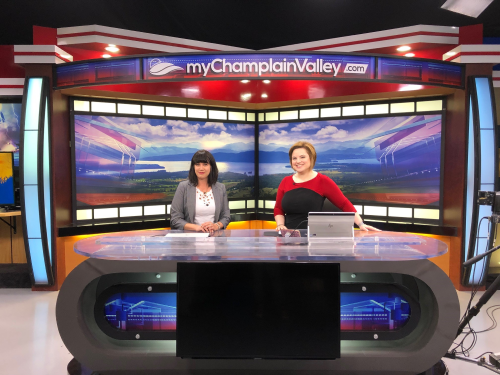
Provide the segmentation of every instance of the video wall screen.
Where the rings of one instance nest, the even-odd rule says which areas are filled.
[[[276,199],[277,189],[282,179],[293,173],[289,161],[288,150],[296,141],[307,141],[313,144],[317,152],[317,161],[314,169],[334,180],[351,202],[361,204],[396,204],[435,208],[440,207],[441,165],[441,147],[442,114],[421,114],[408,116],[365,117],[346,119],[264,124],[259,125],[259,199]]]
[[[191,157],[199,148],[208,150],[214,155],[219,171],[219,181],[225,184],[229,199],[234,198],[254,198],[255,160],[255,125],[238,123],[135,117],[84,115],[74,115],[74,151],[77,207],[139,203],[170,202],[180,181],[187,180]]]
[[[0,152],[12,152],[14,155],[14,166],[19,167],[19,154],[20,132],[21,109],[22,105],[21,103],[5,102],[0,102]]]

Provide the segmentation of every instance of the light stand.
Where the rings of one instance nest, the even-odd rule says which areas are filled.
[[[468,325],[472,318],[478,314],[480,310],[490,299],[500,286],[500,274],[486,290],[479,300],[477,304],[468,311],[465,317],[461,322],[458,329],[456,338],[463,332],[464,328]],[[479,192],[478,205],[491,205],[493,209],[491,217],[489,219],[491,223],[496,224],[500,222],[500,192]],[[477,360],[468,358],[463,356],[459,356],[454,353],[447,353],[444,358],[457,359],[476,364],[476,365],[487,368],[493,372],[500,374],[500,364],[497,360],[493,360],[490,355],[490,363],[487,363],[484,356]],[[489,250],[484,253],[474,257],[463,263],[463,266],[470,266],[500,248],[500,245]]]

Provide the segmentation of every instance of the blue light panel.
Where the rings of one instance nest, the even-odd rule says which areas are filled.
[[[51,198],[50,169],[49,129],[48,110],[49,112],[48,104],[48,100],[46,100],[45,107],[44,129],[43,152],[43,185],[45,216],[45,220],[47,237],[48,251],[49,249],[50,264],[53,265],[52,258],[52,236],[51,213]]]

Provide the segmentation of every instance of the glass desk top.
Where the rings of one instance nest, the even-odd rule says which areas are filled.
[[[447,245],[441,241],[432,238],[397,232],[367,232],[355,231],[354,239],[324,238],[308,238],[305,230],[295,231],[294,236],[282,237],[274,230],[229,230],[217,231],[209,237],[189,237],[190,232],[163,230],[148,230],[146,231],[123,232],[90,237],[76,242],[74,248],[76,253],[93,258],[120,260],[202,260],[233,261],[238,260],[327,261],[335,260],[342,261],[352,260],[375,261],[395,261],[432,258],[447,253]],[[167,234],[182,235],[185,233],[188,237],[166,237]]]

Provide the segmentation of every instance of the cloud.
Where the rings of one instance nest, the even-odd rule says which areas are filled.
[[[219,134],[213,133],[207,134],[202,137],[199,140],[201,144],[204,149],[211,150],[225,146],[227,144],[234,143],[234,138],[233,140],[232,135],[224,131]]]
[[[259,140],[260,142],[271,141],[277,143],[279,142],[276,142],[279,137],[287,135],[289,133],[286,131],[282,130],[278,132],[274,130],[266,129],[260,132]]]
[[[143,122],[138,123],[130,124],[127,127],[127,131],[139,136],[144,136],[147,138],[166,137],[168,133],[167,125],[152,126],[151,124]]]
[[[201,128],[208,128],[219,129],[223,131],[227,130],[227,129],[223,123],[215,122],[208,122],[204,124],[206,125],[201,126],[203,127]]]
[[[255,125],[245,124],[237,124],[236,126],[236,130],[240,131],[244,129],[254,129],[255,127]]]
[[[271,130],[275,130],[288,127],[289,124],[287,123],[281,123],[279,124],[268,124],[264,125],[266,126]]]
[[[331,139],[338,139],[347,137],[348,133],[346,130],[340,130],[336,127],[334,126],[326,126],[320,130],[316,133],[316,137],[320,139],[330,138]]]
[[[292,132],[300,132],[304,130],[318,129],[320,126],[312,122],[308,122],[306,123],[302,123],[296,126],[291,129]]]

